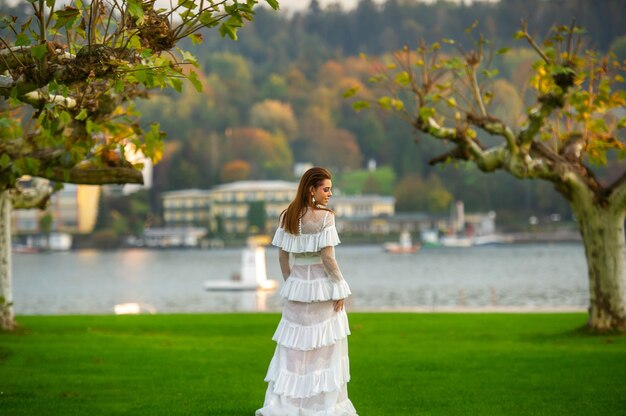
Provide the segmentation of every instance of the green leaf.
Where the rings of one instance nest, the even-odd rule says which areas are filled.
[[[199,19],[202,24],[208,27],[213,27],[220,23],[219,22],[219,21],[213,17],[213,14],[209,11],[205,11],[200,14]]]
[[[54,13],[55,19],[56,17],[56,22],[54,28],[57,29],[64,27],[68,28],[71,27],[80,15],[80,10],[74,7],[70,6],[66,6],[64,10],[59,10]]]
[[[399,84],[399,85],[406,86],[410,84],[411,80],[411,78],[407,71],[402,71],[396,75],[395,82]]]
[[[87,133],[91,134],[92,133],[98,131],[98,127],[100,127],[90,119],[87,119],[85,128],[86,128]]]
[[[526,37],[526,33],[523,31],[518,31],[514,34],[514,38],[517,39],[521,39]]]
[[[197,67],[198,65],[197,59],[192,53],[182,50],[180,50],[180,52],[184,61],[186,61],[192,64]]]
[[[202,44],[203,39],[203,35],[200,33],[194,33],[190,35],[191,40],[193,45],[198,45]]]
[[[33,57],[37,59],[41,59],[46,55],[47,49],[47,45],[45,44],[35,46],[31,47],[30,52]]]
[[[506,48],[502,48],[497,51],[497,54],[502,55],[507,53],[512,49],[509,47],[504,47]]]
[[[617,125],[617,128],[620,129],[625,128],[626,126],[626,117],[624,117],[620,119]]]
[[[203,88],[201,82],[198,80],[196,72],[192,71],[190,71],[187,77],[190,82],[192,83],[195,88],[197,92],[201,92]]]
[[[483,70],[482,73],[486,78],[492,78],[498,75],[499,74],[499,70],[497,69],[493,69],[491,70]]]
[[[198,7],[197,6],[194,0],[178,0],[178,5],[181,7],[191,10],[192,10]]]
[[[377,83],[385,80],[386,79],[386,75],[382,74],[376,74],[372,76],[368,79],[369,84],[370,83]]]
[[[385,97],[381,97],[378,101],[379,104],[382,108],[387,110],[391,109],[391,98],[387,96],[383,96]]]
[[[117,81],[116,79],[114,86],[114,90],[116,93],[120,93],[124,90],[125,84],[123,80],[119,79]]]
[[[2,154],[0,157],[0,169],[4,169],[10,165],[11,164],[11,160],[10,156],[6,153],[2,153]]]
[[[277,0],[266,0],[266,1],[271,8],[272,6],[272,9],[277,10],[279,9],[279,4]]]
[[[365,101],[355,101],[352,105],[355,111],[360,112],[361,110],[370,108],[370,106],[369,102]]]
[[[447,99],[446,98],[446,103],[449,107],[454,108],[458,107],[457,106],[457,103],[454,97],[452,97]]]
[[[66,111],[62,111],[59,115],[59,117],[60,121],[64,124],[67,124],[71,122],[71,115]]]
[[[343,98],[349,98],[353,96],[358,92],[359,88],[360,87],[354,87],[347,89],[343,94]]]
[[[86,119],[88,114],[86,109],[83,108],[75,118],[75,119],[81,121],[79,120],[84,120]]]
[[[419,116],[422,120],[426,120],[431,117],[435,117],[435,111],[433,108],[429,107],[421,107],[418,112]]]
[[[219,30],[220,34],[222,37],[226,37],[227,35],[233,40],[237,40],[237,28],[232,26],[227,22],[225,22],[220,26]]]
[[[131,0],[126,0],[127,6],[127,10],[130,15],[137,18],[143,18],[144,15],[142,6],[141,1]]]
[[[16,46],[29,46],[31,43],[30,37],[25,33],[19,33],[16,38],[15,45]]]
[[[182,82],[180,79],[176,78],[170,78],[169,80],[170,84],[174,89],[176,91],[179,93],[181,93],[182,89]]]
[[[391,101],[391,105],[396,111],[400,111],[404,109],[404,104],[402,100],[396,99],[392,99]]]

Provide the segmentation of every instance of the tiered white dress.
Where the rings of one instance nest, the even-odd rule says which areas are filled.
[[[347,383],[350,378],[347,337],[350,333],[345,308],[338,312],[333,311],[334,301],[348,297],[351,293],[348,285],[343,278],[335,260],[334,247],[340,242],[335,228],[334,215],[326,210],[316,209],[305,212],[301,219],[299,235],[293,235],[280,228],[276,231],[272,244],[279,247],[279,258],[281,269],[286,280],[279,293],[286,300],[281,320],[273,337],[277,345],[265,379],[268,385],[263,408],[256,411],[256,416],[356,416],[356,411],[347,394]],[[293,267],[289,263],[289,253],[293,259]]]

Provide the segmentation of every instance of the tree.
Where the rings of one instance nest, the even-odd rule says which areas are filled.
[[[399,212],[418,212],[441,213],[448,209],[454,198],[452,194],[442,185],[441,181],[437,176],[431,175],[425,181],[419,175],[408,175],[399,182],[395,189],[396,207]]]
[[[265,175],[270,178],[283,178],[288,177],[293,161],[293,157],[284,137],[280,135],[272,134],[262,129],[249,127],[228,129],[226,133],[227,145],[226,143],[227,157],[227,161],[242,160],[249,163],[251,170],[251,176],[259,178]]]
[[[251,168],[250,164],[246,161],[237,159],[227,163],[223,166],[220,172],[220,178],[223,183],[230,182],[239,181],[249,179]]]
[[[494,115],[489,105],[494,95],[485,82],[497,74],[489,68],[488,42],[481,36],[470,50],[459,47],[459,53],[441,53],[442,44],[421,45],[414,54],[407,49],[396,52],[393,62],[386,63],[372,80],[387,87],[387,91],[374,100],[354,102],[356,110],[366,108],[373,103],[385,109],[395,111],[415,129],[447,144],[451,150],[431,160],[433,164],[451,161],[463,161],[474,164],[484,172],[504,171],[519,179],[536,179],[550,182],[568,202],[575,215],[583,239],[588,267],[590,293],[588,326],[596,331],[626,330],[626,250],[624,228],[626,209],[626,174],[623,163],[617,178],[607,183],[597,176],[594,166],[606,164],[612,158],[622,160],[626,154],[626,145],[621,131],[626,125],[626,119],[618,116],[626,105],[626,92],[610,88],[615,83],[624,82],[625,64],[592,50],[582,50],[581,28],[574,26],[557,26],[543,44],[538,44],[528,31],[525,23],[515,37],[526,40],[539,58],[534,64],[530,84],[535,94],[535,101],[527,111],[524,122],[516,125],[508,124]],[[484,134],[501,139],[496,145],[485,146]]]
[[[126,160],[125,151],[137,149],[157,162],[162,152],[162,135],[156,123],[144,132],[139,125],[139,116],[132,104],[132,99],[146,96],[148,89],[156,87],[172,87],[180,92],[183,77],[200,89],[196,73],[187,67],[196,63],[192,55],[175,47],[179,41],[187,37],[198,44],[202,39],[201,29],[218,27],[221,34],[236,39],[237,29],[254,15],[253,7],[259,1],[247,0],[242,3],[187,0],[170,9],[157,9],[153,0],[134,0],[78,2],[63,6],[56,4],[55,0],[31,0],[32,15],[21,19],[5,15],[0,18],[0,135],[0,311],[0,326],[7,329],[14,326],[12,303],[10,264],[10,228],[11,196],[18,189],[17,182],[24,175],[47,178],[59,182],[90,184],[119,183],[142,183],[141,170]],[[276,0],[264,0],[274,8],[278,7]]]
[[[257,127],[269,131],[275,134],[283,134],[288,140],[293,141],[298,129],[298,124],[290,104],[274,100],[265,100],[253,105],[250,111],[250,126]]]
[[[265,232],[267,215],[265,205],[265,201],[251,201],[249,204],[249,208],[247,213],[248,231],[253,234]]]

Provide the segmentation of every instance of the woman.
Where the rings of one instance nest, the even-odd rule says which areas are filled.
[[[334,247],[340,243],[335,226],[334,213],[326,207],[332,192],[331,173],[324,168],[314,167],[305,172],[300,181],[296,197],[281,215],[280,225],[275,234],[272,244],[279,247],[279,262],[285,283],[279,292],[286,300],[282,318],[272,339],[278,343],[265,380],[269,383],[263,408],[256,411],[256,416],[356,416],[356,411],[347,394],[347,383],[350,379],[347,340],[350,333],[343,300],[351,293],[335,260]],[[290,252],[294,259],[292,268],[289,261]]]

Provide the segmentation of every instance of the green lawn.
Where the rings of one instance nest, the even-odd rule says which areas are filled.
[[[350,351],[352,380],[349,385],[350,397],[361,416],[430,415],[626,415],[626,337],[621,335],[588,335],[582,330],[586,317],[582,314],[390,314],[351,313]],[[262,404],[266,385],[263,381],[274,347],[271,337],[280,317],[276,314],[208,314],[198,315],[19,317],[21,329],[15,333],[0,333],[0,415],[252,415]]]

